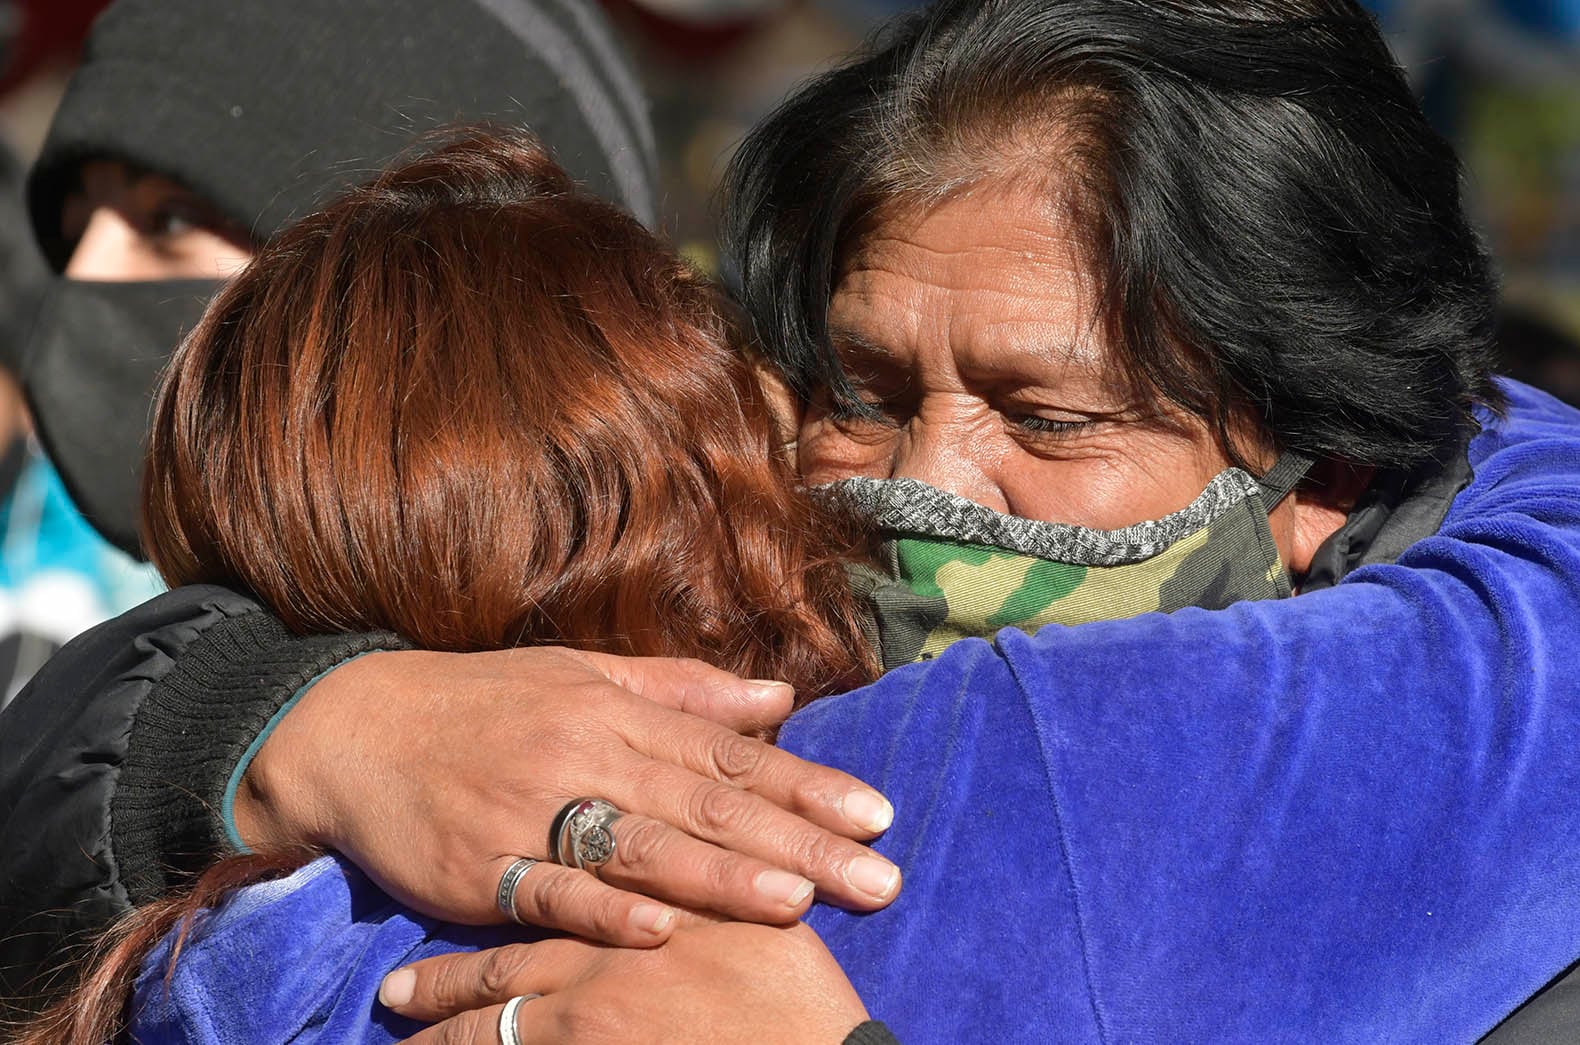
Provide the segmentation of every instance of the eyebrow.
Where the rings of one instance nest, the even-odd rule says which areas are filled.
[[[830,343],[834,346],[841,370],[854,389],[865,389],[886,396],[907,394],[912,386],[914,375],[896,359],[894,353],[859,331],[843,327],[836,327],[829,330]]]
[[[829,340],[834,347],[842,365],[848,370],[853,366],[879,367],[892,366],[894,362],[894,353],[859,331],[845,327],[834,327],[829,329]]]

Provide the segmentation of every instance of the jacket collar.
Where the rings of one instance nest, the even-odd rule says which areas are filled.
[[[1380,472],[1340,528],[1321,545],[1313,557],[1312,566],[1297,588],[1304,593],[1331,587],[1360,566],[1394,563],[1406,548],[1438,531],[1455,497],[1471,481],[1472,471],[1468,457],[1469,440],[1474,433],[1468,432],[1457,442],[1444,448],[1435,459],[1413,470]]]

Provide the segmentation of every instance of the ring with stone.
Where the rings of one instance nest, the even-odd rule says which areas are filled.
[[[568,804],[561,812],[554,853],[557,862],[595,873],[613,857],[616,847],[611,827],[623,814],[613,804],[601,799],[583,798]]]

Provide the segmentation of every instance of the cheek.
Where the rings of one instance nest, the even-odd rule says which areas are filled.
[[[101,207],[92,213],[65,269],[65,274],[73,279],[115,281],[140,281],[189,278],[212,279],[229,277],[247,264],[252,256],[248,249],[210,231],[197,229],[162,242],[155,241],[139,233],[116,210]]]
[[[204,229],[196,229],[179,237],[177,248],[179,260],[171,266],[182,270],[172,276],[203,278],[228,278],[246,266],[252,259],[251,251],[221,235]]]
[[[1219,452],[1191,440],[1155,439],[1133,430],[1124,441],[1111,446],[1090,448],[1051,459],[1025,452],[1006,467],[1002,484],[1011,514],[1103,530],[1112,530],[1154,520],[1186,507],[1200,495],[1209,481],[1229,464]]]
[[[826,421],[812,420],[801,425],[797,446],[797,464],[803,480],[812,486],[858,476],[888,477],[891,469],[895,434],[879,433],[857,437]]]

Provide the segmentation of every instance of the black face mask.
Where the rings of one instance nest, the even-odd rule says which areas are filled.
[[[104,537],[139,558],[138,524],[141,474],[152,401],[160,376],[176,345],[194,326],[221,283],[215,280],[171,280],[128,282],[95,282],[58,278],[43,302],[23,355],[23,379],[40,437],[80,510]]]

